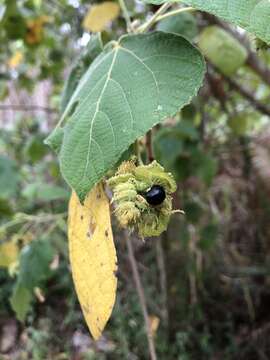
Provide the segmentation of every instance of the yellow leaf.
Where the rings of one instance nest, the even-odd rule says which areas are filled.
[[[94,32],[98,32],[104,30],[109,23],[111,21],[118,17],[120,9],[118,4],[113,2],[107,1],[100,4],[95,5],[91,6],[83,21],[83,26],[85,30]]]
[[[117,268],[117,261],[111,226],[109,202],[103,188],[103,184],[99,184],[89,193],[85,200],[84,205],[81,205],[75,192],[73,190],[69,205],[68,231],[69,243],[69,250],[72,274],[80,304],[86,321],[92,335],[96,340],[100,336],[111,314],[115,301],[117,282],[116,274]]]
[[[22,63],[23,59],[23,55],[21,51],[16,51],[12,57],[8,60],[8,64],[9,68],[14,69],[20,65]]]
[[[5,267],[7,268],[11,266],[12,264],[16,262],[19,254],[19,251],[17,245],[13,241],[9,241],[0,245],[0,267]]]

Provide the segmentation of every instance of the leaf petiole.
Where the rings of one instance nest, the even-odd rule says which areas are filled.
[[[165,13],[168,8],[172,4],[165,3],[164,5],[160,7],[156,13],[145,23],[140,26],[136,31],[138,33],[143,33],[147,31],[156,23],[166,18],[185,12],[197,10],[192,7],[182,7],[175,10],[173,10],[167,13]]]
[[[173,4],[169,3],[166,3],[162,5],[151,18],[139,27],[136,31],[138,33],[143,33],[148,31],[156,21],[157,18],[167,11],[167,9]]]
[[[179,8],[175,10],[173,10],[169,12],[159,16],[156,20],[155,23],[160,21],[166,18],[177,15],[181,13],[192,11],[196,11],[197,10],[192,7],[186,7],[182,8]]]
[[[132,23],[130,18],[129,13],[124,0],[118,0],[119,2],[120,7],[121,9],[126,22],[127,28],[127,32],[130,33],[128,32],[133,32],[133,28]]]

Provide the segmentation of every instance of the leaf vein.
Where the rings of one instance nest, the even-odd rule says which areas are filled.
[[[116,57],[118,53],[118,49],[116,49],[114,55],[110,68],[108,72],[107,77],[102,90],[100,94],[99,98],[96,104],[96,109],[91,123],[89,135],[88,149],[85,168],[83,178],[82,180],[84,180],[86,176],[87,170],[89,165],[90,157],[91,146],[93,127],[97,114],[99,110],[100,103],[104,93],[107,87],[111,74],[116,58]]]

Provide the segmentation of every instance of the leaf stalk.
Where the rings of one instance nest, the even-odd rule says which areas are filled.
[[[166,18],[177,15],[182,13],[192,11],[193,11],[197,10],[192,7],[183,7],[185,8],[181,8],[174,10],[173,10],[169,12],[159,16],[156,20],[155,22],[158,22]]]
[[[119,2],[119,4],[123,14],[123,16],[125,19],[127,27],[127,32],[130,33],[128,32],[133,32],[133,26],[130,18],[129,13],[124,0],[118,0]]]
[[[167,10],[171,5],[171,3],[166,3],[162,5],[151,18],[139,27],[136,31],[138,33],[143,33],[148,31],[156,21],[157,18],[167,11]]]

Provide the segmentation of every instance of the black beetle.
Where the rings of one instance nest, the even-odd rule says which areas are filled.
[[[153,185],[148,191],[144,193],[144,196],[148,204],[155,206],[162,204],[166,197],[166,193],[163,187],[159,185]]]

